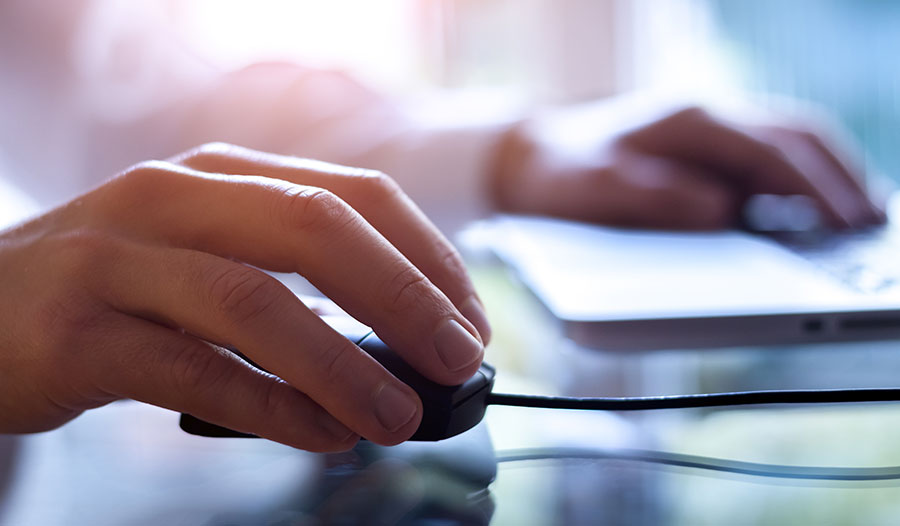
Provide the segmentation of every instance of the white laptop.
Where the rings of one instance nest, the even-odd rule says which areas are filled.
[[[647,350],[855,340],[900,339],[900,200],[895,195],[888,210],[893,222],[875,231],[841,234],[801,244],[783,244],[771,238],[738,231],[691,233],[626,230],[538,217],[501,216],[480,223],[464,234],[464,243],[488,247],[518,274],[521,280],[565,327],[567,335],[583,346],[612,350]]]

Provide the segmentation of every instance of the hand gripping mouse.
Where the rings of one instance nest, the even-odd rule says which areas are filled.
[[[417,430],[410,439],[414,441],[437,441],[452,437],[471,429],[483,419],[487,405],[487,398],[493,388],[495,369],[484,362],[475,375],[460,386],[446,386],[433,382],[419,373],[377,337],[373,332],[369,331],[365,336],[350,339],[396,377],[416,391],[423,404],[423,417]],[[234,431],[199,419],[187,414],[181,414],[180,426],[184,431],[196,435],[214,437],[237,437],[256,438],[256,436]]]

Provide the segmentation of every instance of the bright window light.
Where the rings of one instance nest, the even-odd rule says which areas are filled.
[[[250,2],[239,0],[198,0],[174,4],[178,10],[177,23],[182,36],[200,56],[221,67],[233,69],[260,61],[287,60],[310,66],[351,70],[368,81],[395,88],[404,86],[412,81],[417,60],[415,0],[261,0]]]

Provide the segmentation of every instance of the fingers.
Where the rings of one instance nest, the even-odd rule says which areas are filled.
[[[620,150],[612,153],[613,158],[598,168],[590,165],[540,178],[541,184],[529,191],[535,208],[542,213],[584,221],[633,228],[661,228],[703,230],[724,228],[735,224],[737,216],[738,198],[729,186],[701,167],[668,158],[645,155]]]
[[[374,328],[381,338],[415,368],[438,383],[459,384],[476,372],[484,352],[476,329],[432,282],[350,206],[327,190],[256,176],[215,176],[164,163],[140,167],[101,189],[107,193],[87,197],[105,202],[103,224],[117,220],[133,234],[172,245],[186,247],[248,262],[253,265],[278,271],[298,272],[358,320]],[[153,221],[147,221],[151,210]]]
[[[840,227],[855,226],[859,214],[857,197],[848,194],[846,185],[829,176],[809,171],[809,163],[798,165],[795,155],[791,155],[776,144],[761,139],[735,125],[718,120],[701,109],[692,108],[677,113],[652,125],[632,133],[624,143],[647,153],[674,158],[704,166],[727,178],[747,194],[762,193],[799,194],[813,197],[822,207],[822,211],[832,225]]]
[[[667,228],[693,230],[707,230],[724,228],[734,225],[737,217],[737,199],[727,186],[718,181],[703,169],[672,160],[648,156],[628,155],[621,156],[614,170],[595,174],[605,189],[604,202],[596,204],[593,220],[610,224],[644,228],[658,227],[664,224]]]
[[[454,247],[390,178],[379,172],[266,153],[225,144],[209,144],[175,158],[175,162],[199,171],[227,174],[252,174],[289,181],[293,183],[327,189],[346,202],[359,213],[447,295],[465,317],[474,324],[485,345],[490,341],[490,328],[481,303],[469,278],[462,259]]]
[[[861,183],[861,176],[850,172],[842,164],[814,133],[778,127],[761,127],[756,133],[778,146],[788,159],[803,173],[808,175],[822,191],[841,201],[847,226],[859,228],[879,222],[879,217],[874,207],[869,200]]]
[[[117,263],[104,278],[103,298],[118,310],[156,319],[206,340],[236,348],[266,370],[275,374],[306,395],[356,433],[380,444],[395,444],[409,438],[416,430],[421,419],[421,403],[413,390],[394,377],[355,345],[332,329],[277,280],[255,269],[211,255],[184,249],[163,249],[124,244],[116,256]]]
[[[868,194],[865,183],[865,175],[858,163],[851,160],[849,154],[842,148],[820,134],[804,130],[801,126],[793,129],[787,128],[779,128],[782,132],[793,135],[814,151],[814,158],[821,159],[826,166],[827,172],[833,174],[834,178],[847,186],[847,194],[856,199],[856,209],[860,211],[860,223],[878,224],[883,223],[887,218],[884,210],[872,201]]]
[[[114,396],[130,398],[177,411],[186,412],[213,423],[240,431],[257,435],[295,447],[312,451],[342,451],[351,448],[359,437],[307,397],[284,382],[251,367],[229,352],[189,336],[143,320],[117,313],[102,329],[92,333],[90,358],[76,365],[87,369],[86,375],[94,377],[97,386]]]

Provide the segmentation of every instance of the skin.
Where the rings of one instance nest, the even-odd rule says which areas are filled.
[[[627,227],[704,230],[738,226],[743,203],[754,194],[806,195],[814,200],[828,227],[837,229],[860,228],[885,222],[883,209],[872,202],[866,192],[860,165],[819,127],[802,123],[750,124],[730,120],[699,107],[690,106],[664,110],[607,131],[597,124],[610,120],[604,107],[540,116],[525,122],[508,132],[501,145],[492,175],[493,193],[498,208],[513,212],[543,214]]]
[[[301,273],[354,317],[373,327],[380,337],[425,375],[442,384],[459,384],[477,371],[490,330],[457,251],[388,177],[380,173],[262,153],[223,144],[210,144],[164,162],[150,162],[135,166],[93,191],[57,209],[0,235],[0,282],[5,296],[0,312],[0,395],[0,432],[33,432],[56,428],[85,411],[125,397],[192,414],[215,423],[311,451],[347,450],[362,436],[380,444],[397,444],[413,434],[421,418],[421,403],[413,391],[330,327],[284,286],[257,268]],[[254,369],[222,347],[232,345],[278,377]]]
[[[370,326],[414,367],[438,383],[459,384],[476,372],[491,332],[481,304],[457,252],[391,179],[381,173],[280,156],[218,143],[197,148],[167,161],[138,164],[93,191],[30,222],[0,234],[0,321],[0,432],[33,432],[56,428],[87,410],[121,398],[133,398],[310,451],[346,451],[362,436],[379,444],[397,444],[412,435],[421,419],[421,403],[411,390],[320,320],[317,313],[260,269],[299,273],[356,318]],[[744,199],[755,193],[800,194],[811,197],[834,228],[864,227],[884,221],[884,212],[867,198],[858,164],[822,135],[800,125],[749,124],[729,120],[692,106],[610,126],[608,116],[586,111],[539,115],[508,130],[501,138],[488,178],[498,210],[558,216],[621,226],[711,230],[735,225]],[[275,376],[265,374],[236,358],[224,347],[235,347]]]

